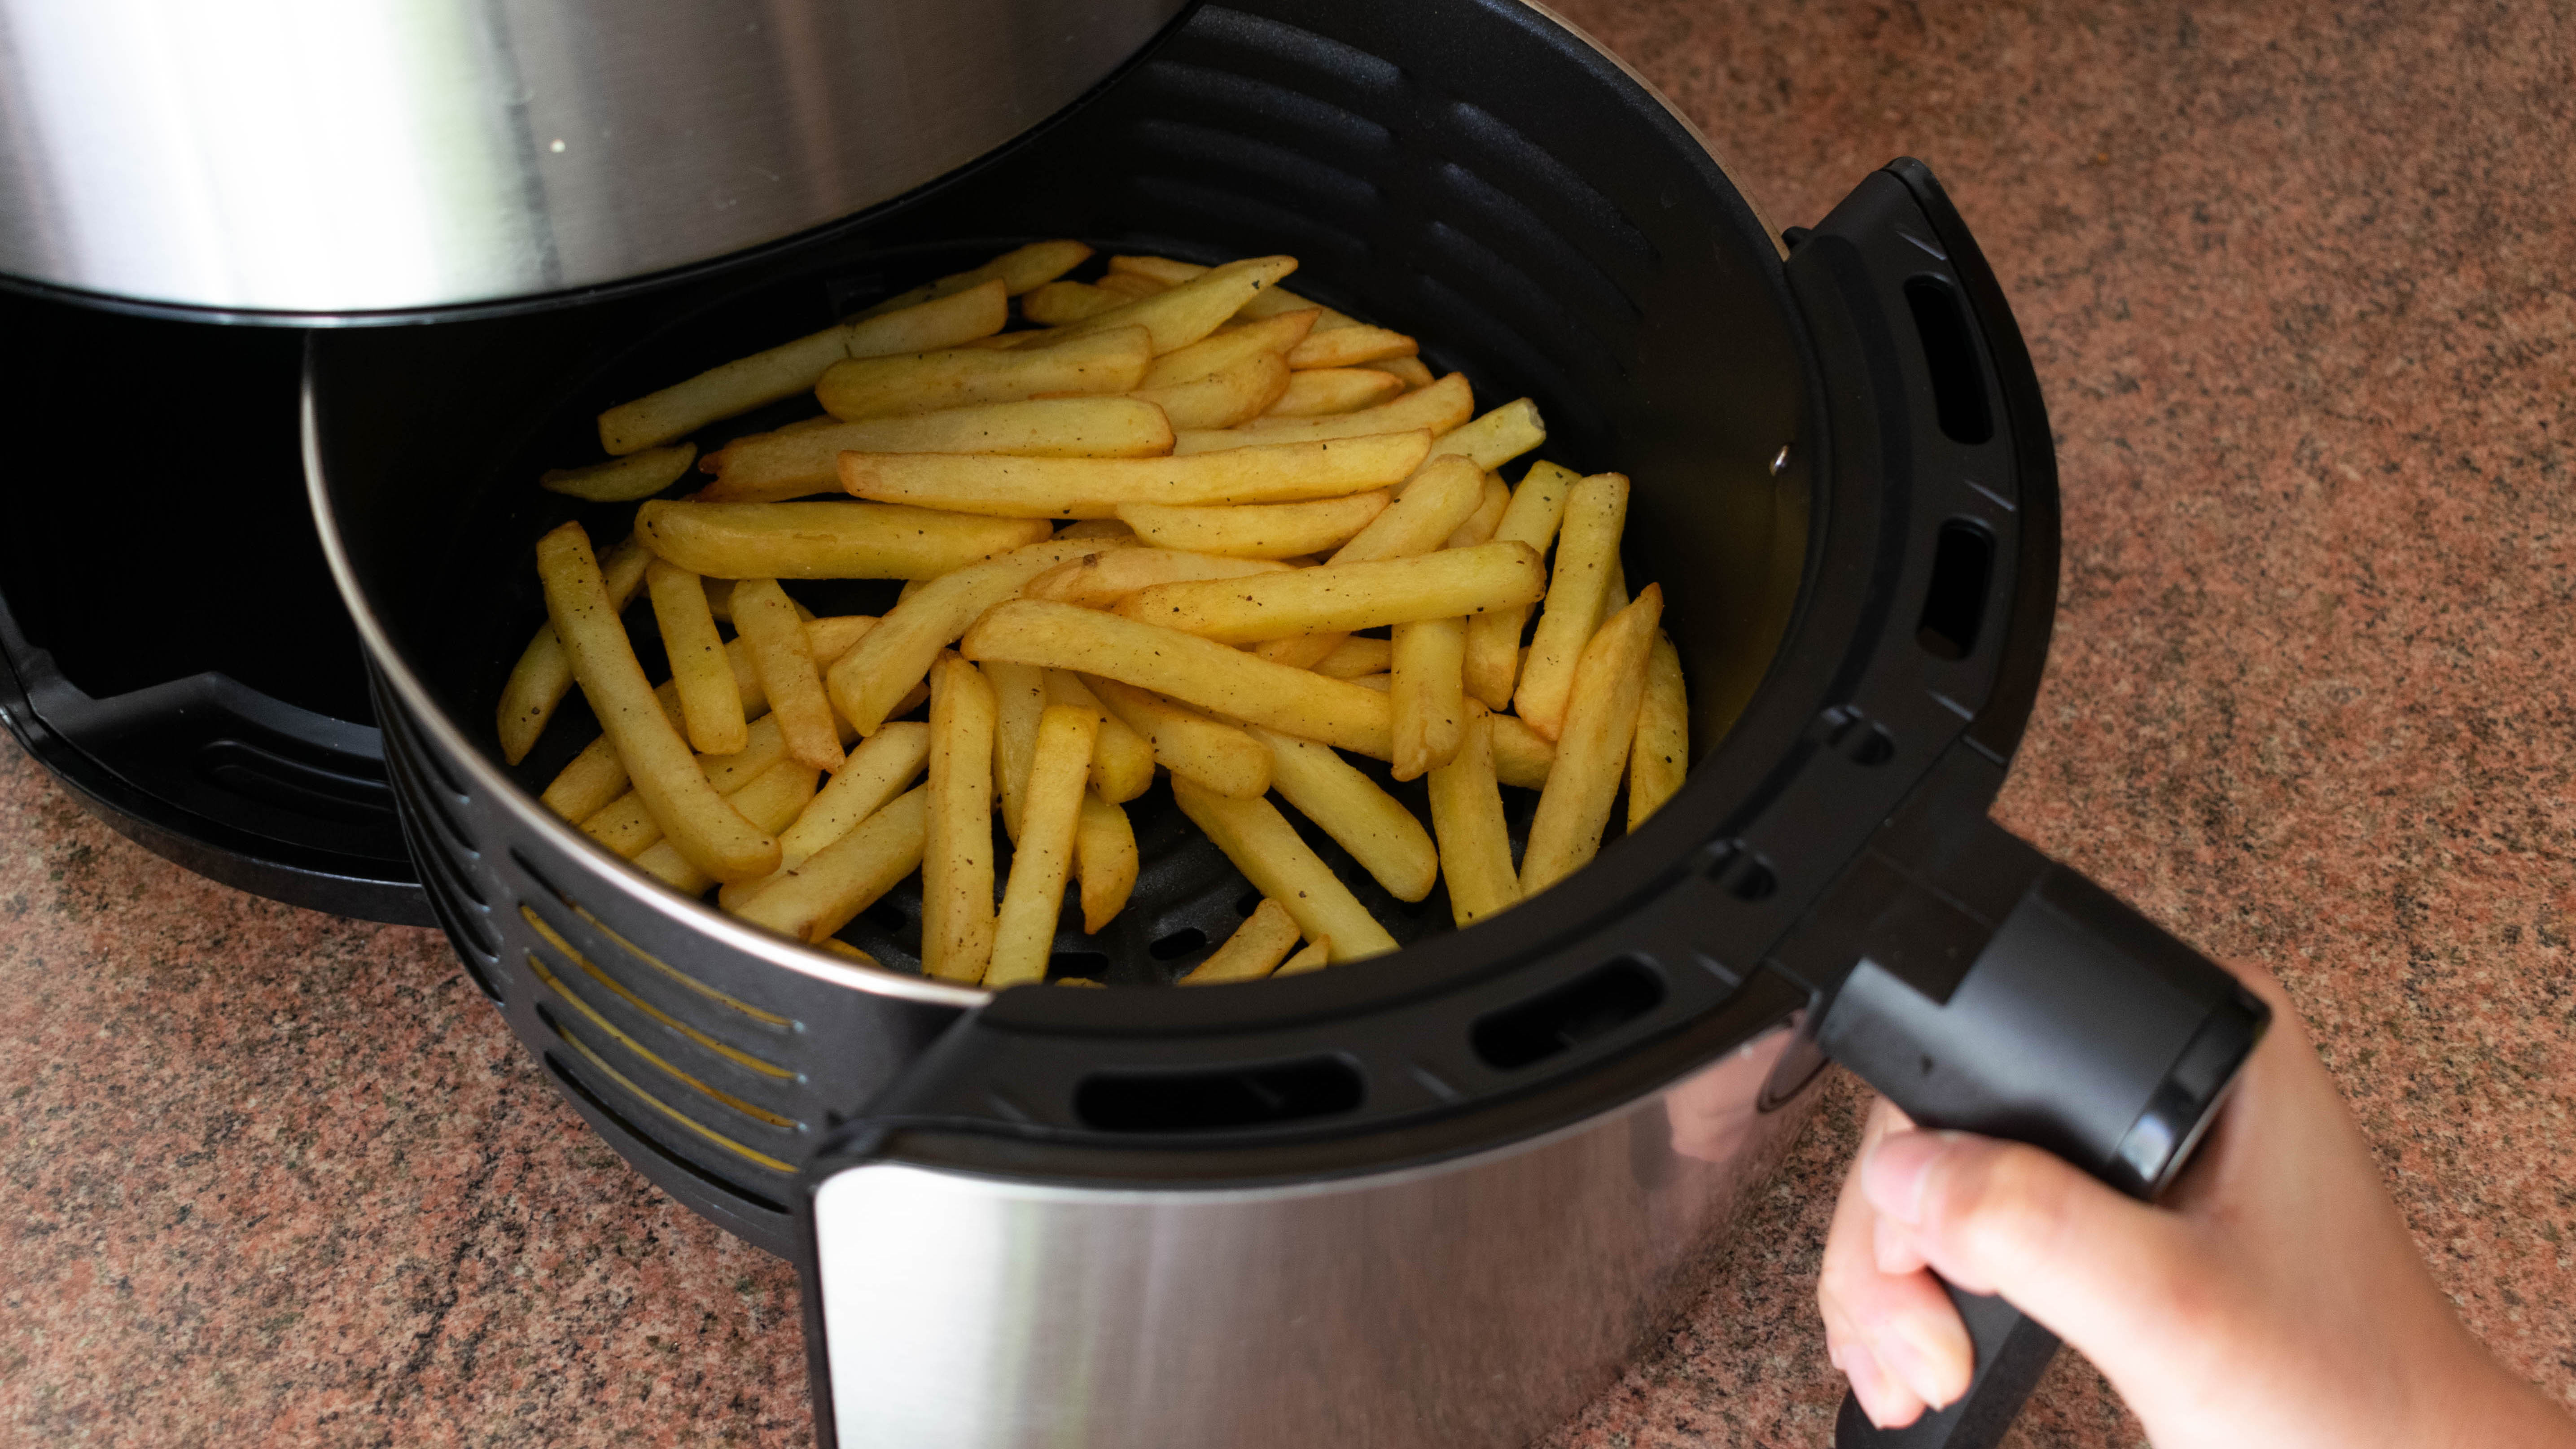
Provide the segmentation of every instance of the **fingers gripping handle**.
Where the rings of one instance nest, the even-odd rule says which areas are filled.
[[[2152,1199],[2183,1165],[2268,1021],[2268,1009],[2225,972],[2106,893],[1988,822],[1936,862],[1899,862],[1872,852],[1836,897],[1860,911],[1854,963],[1819,1026],[1819,1043],[1926,1128],[1970,1131],[2042,1146],[2139,1199]],[[1967,1448],[1994,1444],[2047,1364],[2057,1340],[2003,1301],[1952,1290],[1976,1349],[1975,1376],[1963,1400],[1903,1431],[1877,1431],[1849,1400],[1838,1424],[1838,1445]],[[2011,901],[1999,920],[1982,920],[1974,900]],[[1923,950],[1925,934],[1968,949]],[[2018,892],[1993,890],[1998,881],[2023,883]],[[1946,889],[1973,878],[1980,890]]]

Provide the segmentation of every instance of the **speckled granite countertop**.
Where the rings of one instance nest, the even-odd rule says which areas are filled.
[[[1691,113],[1778,223],[1816,219],[1865,171],[1901,152],[1931,160],[1978,231],[2028,334],[2057,426],[2066,493],[2064,600],[2047,685],[2000,814],[2207,950],[2270,964],[2305,1009],[2442,1284],[2513,1367],[2576,1402],[2576,515],[2576,200],[2576,16],[2549,5],[2291,6],[1788,4],[1559,0]],[[0,1439],[13,1443],[550,1446],[808,1442],[792,1275],[660,1198],[561,1107],[431,933],[332,921],[198,881],[94,823],[13,747],[0,748]],[[1837,1080],[1816,1126],[1746,1223],[1722,1282],[1626,1380],[1545,1443],[1555,1449],[1822,1444],[1838,1392],[1809,1300],[1826,1207],[1855,1135],[1860,1092]],[[2141,1439],[2100,1378],[2070,1354],[2046,1381],[2016,1443],[2108,1447]]]

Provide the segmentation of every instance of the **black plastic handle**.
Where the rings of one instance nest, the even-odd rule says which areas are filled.
[[[1837,1416],[1835,1441],[1839,1449],[1958,1449],[1998,1443],[2054,1357],[2060,1342],[2055,1335],[1999,1297],[1970,1294],[1944,1281],[1943,1285],[1967,1328],[1975,1354],[1977,1374],[1968,1393],[1944,1408],[1926,1411],[1907,1427],[1882,1429],[1871,1423],[1854,1396],[1847,1393]]]

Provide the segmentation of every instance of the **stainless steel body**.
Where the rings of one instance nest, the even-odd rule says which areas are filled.
[[[819,1186],[815,1202],[819,1273],[839,1442],[927,1449],[1122,1449],[1520,1444],[1588,1402],[1704,1282],[1744,1190],[1766,1179],[1815,1100],[1811,1093],[1772,1113],[1756,1109],[1761,1086],[1792,1035],[1781,1027],[1657,1092],[1549,1135],[1410,1170],[1250,1190],[1146,1191],[1077,1188],[882,1163],[849,1169]]]
[[[470,6],[439,0],[258,0],[212,7],[175,0],[0,0],[0,274],[130,301],[243,313],[340,314],[433,309],[595,286],[728,256],[848,216],[934,180],[1028,131],[1119,68],[1182,8],[1183,0],[504,0]]]

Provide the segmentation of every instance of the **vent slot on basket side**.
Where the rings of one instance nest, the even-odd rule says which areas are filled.
[[[783,1203],[744,1188],[740,1183],[710,1173],[706,1168],[670,1150],[656,1135],[641,1128],[637,1123],[598,1094],[556,1054],[548,1051],[542,1058],[551,1075],[562,1088],[632,1142],[640,1144],[663,1163],[725,1197],[747,1203],[767,1213],[785,1215],[790,1211]],[[613,1078],[617,1075],[602,1063],[596,1068]]]
[[[1944,524],[1937,538],[1935,557],[1917,633],[1918,645],[1937,658],[1956,661],[1969,657],[1977,646],[1993,567],[1994,541],[1986,529],[1971,520],[1953,519]]]
[[[1470,1036],[1475,1052],[1488,1064],[1504,1071],[1525,1067],[1606,1034],[1650,1011],[1664,999],[1664,985],[1656,973],[1637,961],[1620,959],[1530,1001],[1490,1014],[1477,1022]]]
[[[1970,323],[1957,291],[1943,279],[1923,274],[1907,280],[1903,290],[1913,316],[1932,385],[1938,425],[1945,436],[1963,445],[1983,445],[1993,437],[1992,417]]]
[[[1100,1131],[1144,1133],[1206,1132],[1274,1125],[1334,1115],[1356,1109],[1365,1097],[1364,1081],[1355,1066],[1337,1057],[1316,1058],[1200,1073],[1138,1072],[1101,1072],[1086,1078],[1075,1091],[1075,1114],[1087,1125]]]

